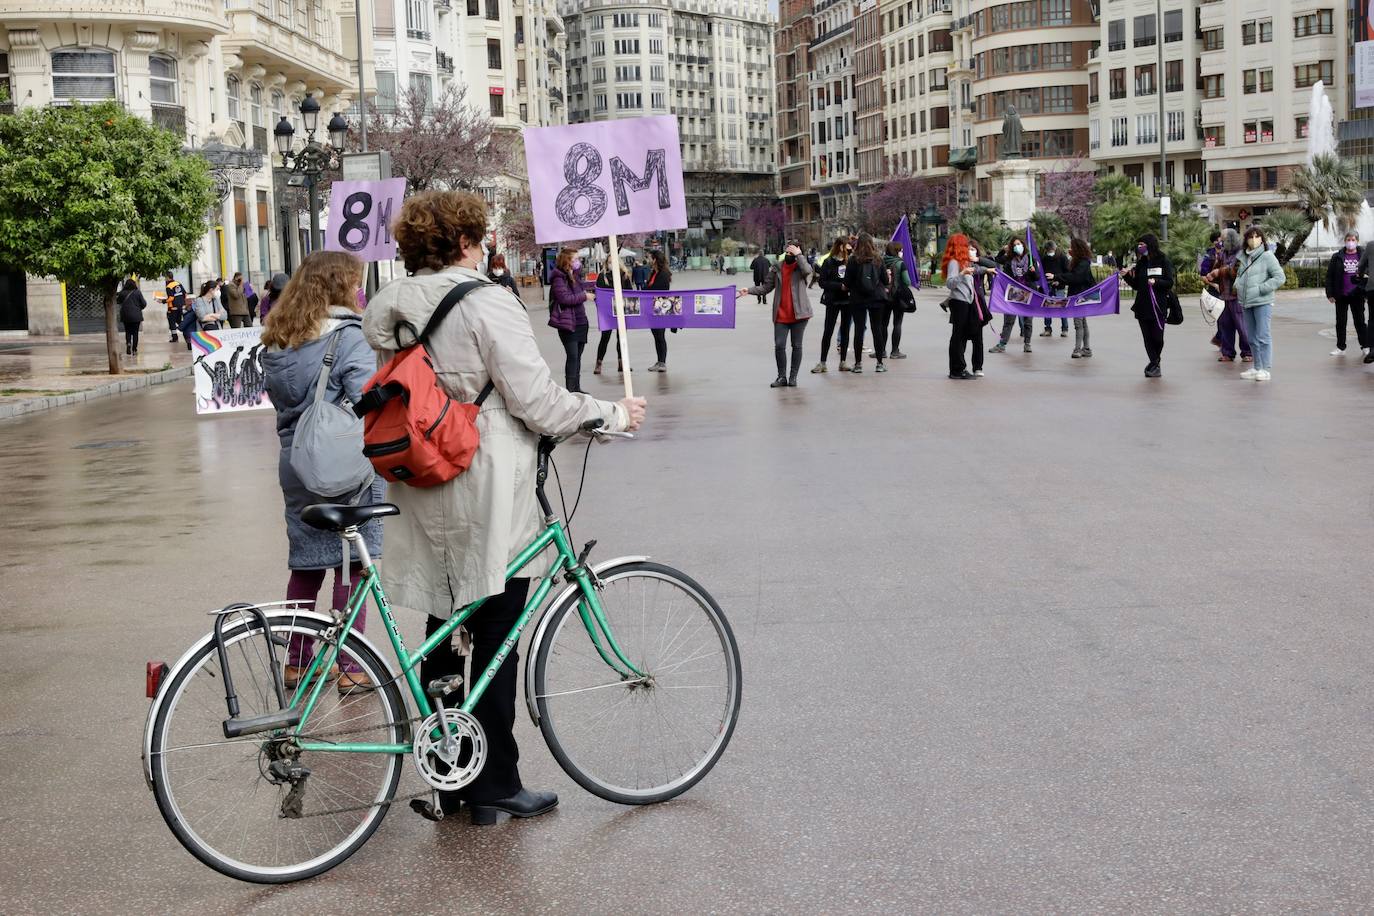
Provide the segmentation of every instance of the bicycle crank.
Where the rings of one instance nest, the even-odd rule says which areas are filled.
[[[412,754],[415,765],[421,777],[433,788],[446,791],[457,790],[471,783],[481,771],[487,758],[488,747],[481,725],[473,716],[457,708],[445,708],[426,717],[417,730]]]

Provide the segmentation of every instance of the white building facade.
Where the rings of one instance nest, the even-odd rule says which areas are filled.
[[[811,164],[810,185],[819,197],[822,243],[840,234],[856,231],[859,226],[858,167],[854,93],[854,0],[821,0],[815,4],[814,16],[816,35],[810,46],[811,71],[808,85],[810,93]]]

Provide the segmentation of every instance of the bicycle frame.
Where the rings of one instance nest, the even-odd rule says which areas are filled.
[[[482,607],[484,598],[457,611],[412,653],[407,651],[374,565],[356,528],[341,532],[346,545],[351,545],[363,563],[363,576],[342,611],[338,639],[327,643],[325,651],[316,655],[299,681],[290,705],[304,704],[300,721],[291,731],[302,751],[406,754],[412,750],[411,744],[361,743],[316,741],[308,739],[308,722],[328,679],[321,673],[329,671],[370,596],[379,610],[403,675],[420,715],[425,718],[435,711],[417,673],[421,661]],[[545,528],[507,567],[506,580],[513,578],[552,545],[557,554],[531,595],[498,652],[473,684],[460,708],[470,715],[501,666],[518,643],[524,629],[547,598],[557,578],[565,574],[581,593],[578,613],[599,656],[623,679],[645,676],[627,658],[613,636],[597,594],[597,588],[585,564],[575,555],[562,522],[549,511],[544,518]]]

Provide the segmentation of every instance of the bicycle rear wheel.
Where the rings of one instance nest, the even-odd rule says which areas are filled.
[[[317,875],[341,863],[366,842],[385,815],[400,778],[402,755],[334,752],[302,752],[292,756],[282,730],[226,740],[221,725],[227,716],[224,685],[214,641],[210,642],[173,675],[153,726],[151,769],[158,808],[179,841],[203,863],[232,878],[259,883],[285,883]],[[310,740],[361,743],[405,743],[410,740],[403,699],[382,660],[362,643],[352,639],[339,651],[338,664],[346,669],[356,666],[377,687],[339,692],[333,682],[326,684],[302,736]],[[262,627],[255,621],[227,627],[225,644],[243,718],[266,714],[278,709]],[[273,635],[304,637],[310,656],[325,649],[321,636],[329,624],[308,618],[280,616],[268,618]],[[272,771],[272,764],[284,760],[301,764],[310,772],[297,786]],[[278,665],[286,663],[286,649],[277,647]]]
[[[624,679],[604,660],[592,642],[578,609],[583,597],[575,591],[551,611],[538,646],[532,652],[536,707],[542,734],[562,768],[585,789],[602,798],[622,804],[650,804],[670,799],[688,790],[709,772],[723,753],[735,728],[740,705],[741,666],[736,642],[724,614],[711,596],[687,575],[652,562],[631,562],[612,567],[599,575],[606,587],[598,594],[611,632],[629,660],[647,677]],[[596,636],[610,655],[603,635]]]

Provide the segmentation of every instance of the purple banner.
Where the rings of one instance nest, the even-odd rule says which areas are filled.
[[[623,290],[626,329],[664,328],[704,328],[731,329],[735,327],[736,290],[733,286],[719,289],[642,291]],[[599,329],[616,328],[613,289],[597,288],[596,293],[596,307]]]
[[[1087,291],[1070,297],[1050,297],[1017,282],[1008,275],[999,271],[994,278],[989,306],[991,311],[1026,317],[1044,317],[1085,318],[1119,313],[1120,295],[1120,279],[1115,274]]]
[[[688,225],[677,119],[672,115],[667,115],[530,129],[523,130],[536,241],[543,244],[621,234],[684,228]]]
[[[404,176],[374,181],[334,181],[330,188],[330,206],[327,219],[324,250],[351,252],[365,262],[392,260],[396,257],[396,244],[390,230],[391,223],[399,213],[406,186]]]
[[[921,280],[914,253],[907,216],[903,216],[899,223],[890,240],[901,243],[903,249],[902,256],[913,289],[918,291],[921,287]]]

